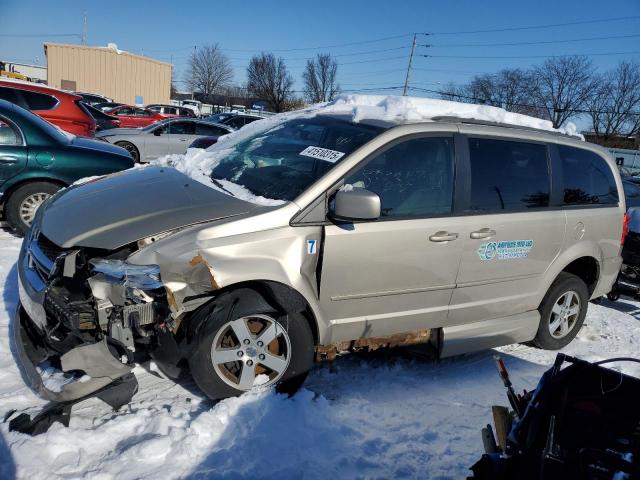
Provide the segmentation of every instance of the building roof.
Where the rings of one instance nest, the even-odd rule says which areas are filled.
[[[135,54],[118,49],[115,44],[110,44],[107,46],[91,46],[75,44],[66,44],[50,42],[44,42],[44,49],[46,55],[47,53],[48,46],[75,49],[79,49],[95,51],[108,52],[114,55],[122,55],[131,57],[139,60],[151,62],[164,65],[173,66],[171,63],[162,61],[149,57]]]

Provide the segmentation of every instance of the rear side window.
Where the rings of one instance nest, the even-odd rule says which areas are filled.
[[[21,93],[27,104],[30,110],[42,111],[46,110],[50,110],[54,108],[58,104],[58,100],[54,97],[50,95],[40,93],[31,91],[23,90]]]
[[[563,205],[618,204],[618,192],[613,173],[607,162],[596,153],[583,149],[559,145],[558,150],[562,162],[563,178]]]
[[[13,146],[22,145],[22,136],[16,126],[12,125],[9,121],[5,120],[0,117],[0,146]]]
[[[540,144],[490,139],[469,138],[471,180],[470,211],[516,211],[532,208],[540,208],[549,206],[550,190],[550,180],[547,151],[547,147]]]
[[[179,121],[175,122],[171,122],[169,126],[169,134],[173,134],[192,135],[195,133],[195,126],[193,122],[182,122]]]
[[[201,123],[196,123],[196,129],[195,134],[197,135],[218,136],[227,134],[228,132],[225,130],[216,126],[210,125],[205,125]]]
[[[0,87],[0,99],[5,100],[18,105],[23,108],[29,109],[27,104],[15,89],[4,87]]]

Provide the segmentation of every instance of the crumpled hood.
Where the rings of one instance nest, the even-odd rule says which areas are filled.
[[[77,246],[107,249],[111,250],[146,237],[183,226],[235,216],[245,213],[257,206],[213,189],[169,167],[146,167],[113,174],[97,181],[70,187],[47,202],[43,208],[39,228],[46,237],[58,245],[67,248]]]

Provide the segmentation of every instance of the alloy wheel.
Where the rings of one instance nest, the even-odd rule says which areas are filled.
[[[222,380],[233,388],[243,391],[248,391],[255,387],[265,388],[278,382],[284,374],[289,364],[291,353],[291,343],[287,331],[272,317],[265,315],[252,315],[227,322],[218,331],[214,338],[211,349],[211,359],[215,371]]]
[[[572,330],[576,324],[580,313],[581,305],[580,297],[576,292],[571,290],[566,292],[558,298],[552,309],[549,324],[549,331],[552,337],[559,339],[566,337]]]

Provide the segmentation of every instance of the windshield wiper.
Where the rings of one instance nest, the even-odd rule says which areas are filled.
[[[230,191],[223,186],[221,182],[220,182],[214,178],[211,177],[211,181],[218,187],[224,191],[235,197],[235,195]]]

